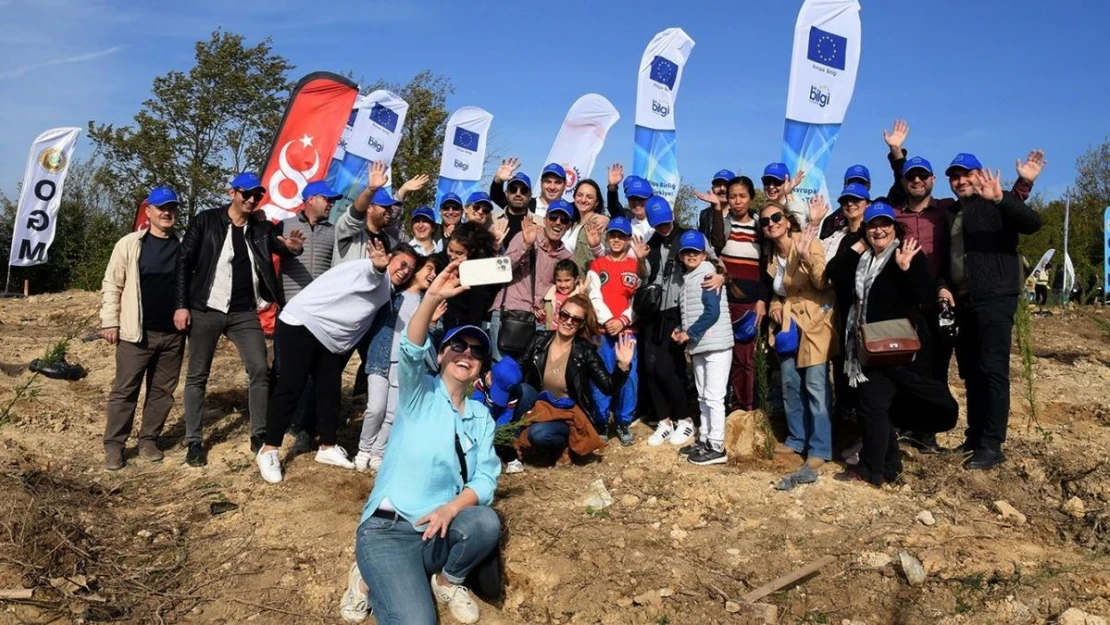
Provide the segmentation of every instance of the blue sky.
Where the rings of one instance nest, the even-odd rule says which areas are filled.
[[[696,41],[676,105],[679,165],[685,179],[705,188],[712,173],[724,166],[757,176],[766,163],[780,158],[792,35],[800,0],[598,2],[567,0],[560,3],[399,0],[296,2],[289,0],[200,0],[176,3],[141,0],[0,0],[0,103],[0,191],[13,196],[33,137],[49,127],[97,122],[129,123],[158,75],[192,65],[194,43],[219,26],[246,35],[251,42],[269,35],[276,51],[296,65],[296,77],[313,70],[354,71],[356,76],[402,82],[425,68],[451,78],[457,90],[448,106],[480,105],[494,115],[489,149],[522,157],[527,173],[538,173],[569,105],[583,93],[598,92],[610,99],[623,116],[609,135],[592,177],[603,180],[605,163],[631,164],[636,71],[645,45],[658,30],[679,25]],[[1104,0],[1037,2],[931,0],[925,3],[862,0],[863,49],[856,90],[829,168],[831,178],[858,161],[871,167],[878,189],[890,185],[881,130],[902,116],[912,124],[907,147],[940,165],[960,151],[971,151],[1012,180],[1014,160],[1035,146],[1046,150],[1049,165],[1038,188],[1049,197],[1059,195],[1074,178],[1075,158],[1110,134],[1110,80],[1100,49],[1110,17],[1110,4]],[[89,156],[91,147],[82,141],[77,156]]]

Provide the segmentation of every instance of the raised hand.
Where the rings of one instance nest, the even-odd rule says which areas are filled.
[[[817,235],[817,229],[815,224],[806,226],[797,238],[796,244],[796,248],[801,259],[806,262],[809,262],[811,257],[811,246]]]
[[[619,163],[616,163],[608,168],[608,185],[614,187],[620,184],[624,177],[623,165]]]
[[[527,217],[522,220],[521,227],[522,240],[526,248],[530,249],[534,244],[539,233],[540,227],[533,219]]]
[[[1039,150],[1035,149],[1030,152],[1024,164],[1019,158],[1016,163],[1016,167],[1019,177],[1029,182],[1034,182],[1047,164],[1043,150]]]
[[[400,196],[402,191],[405,192],[410,192],[419,190],[426,186],[430,182],[430,177],[426,174],[421,174],[405,182],[399,189],[398,196]]]
[[[648,244],[643,238],[635,234],[632,239],[632,249],[635,255],[639,259],[646,259],[650,251]]]
[[[432,316],[432,323],[436,323],[446,314],[447,310],[447,305],[446,301],[441,301],[437,306]]]
[[[903,243],[900,248],[895,251],[895,259],[899,267],[903,271],[908,271],[910,267],[912,259],[921,249],[917,240],[911,237],[906,239]]]
[[[886,144],[890,147],[892,151],[896,150],[900,151],[909,132],[909,127],[907,122],[902,119],[895,120],[893,132],[888,132],[885,128],[883,131],[883,137]]]
[[[808,224],[819,224],[829,212],[829,206],[823,195],[817,194],[810,198],[808,202]]]
[[[278,236],[277,240],[283,244],[290,252],[299,252],[303,250],[305,235],[300,229],[294,229],[286,236]]]
[[[720,208],[721,203],[720,198],[711,192],[704,192],[694,191],[695,196],[699,199],[712,205],[716,208]]]
[[[371,163],[368,174],[368,187],[374,189],[379,189],[385,186],[387,181],[386,172],[387,171],[386,164],[382,161],[375,161]]]
[[[497,244],[498,248],[502,247],[504,242],[505,236],[507,235],[509,224],[508,219],[498,219],[493,224],[490,230]]]
[[[977,170],[975,178],[975,184],[978,194],[984,199],[993,202],[1001,201],[1003,195],[999,169],[992,173],[989,169]]]
[[[380,240],[374,239],[372,242],[369,256],[375,269],[379,271],[384,271],[388,266],[391,257],[386,251]]]
[[[591,215],[589,222],[585,225],[588,245],[592,248],[598,247],[601,243],[604,234],[605,222],[600,215]]]
[[[516,157],[510,157],[510,158],[502,160],[494,175],[494,182],[498,183],[507,181],[512,177],[520,165],[520,160]]]
[[[615,347],[615,353],[618,365],[622,370],[627,371],[630,369],[631,363],[636,351],[636,338],[630,333],[625,333],[620,336]]]
[[[794,176],[788,176],[786,180],[784,181],[782,190],[784,195],[790,195],[794,189],[801,184],[806,175],[805,169],[799,169]]]
[[[458,266],[463,262],[462,259],[451,261],[443,271],[438,274],[426,292],[425,297],[435,298],[439,300],[445,300],[455,296],[470,288],[460,284],[458,272]]]

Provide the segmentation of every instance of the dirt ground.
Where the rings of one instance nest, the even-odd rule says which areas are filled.
[[[700,469],[679,461],[672,448],[647,448],[647,428],[637,425],[638,443],[627,449],[614,443],[600,461],[564,469],[530,468],[524,475],[502,476],[495,506],[506,522],[507,599],[502,607],[483,606],[483,623],[699,624],[765,622],[738,603],[741,596],[787,572],[831,554],[836,560],[805,581],[767,597],[781,623],[881,624],[1053,623],[1069,608],[1110,617],[1110,469],[1105,460],[1110,444],[1110,309],[1088,308],[1035,318],[1037,420],[1033,420],[1021,391],[1020,358],[1012,357],[1013,414],[1007,464],[992,472],[964,472],[958,458],[909,455],[901,484],[880,489],[832,480],[839,467],[826,465],[818,482],[785,494],[772,490],[787,463],[764,461]],[[273,487],[261,481],[248,448],[244,370],[231,344],[221,344],[211,380],[204,424],[210,464],[201,470],[185,466],[180,395],[164,434],[165,462],[151,465],[129,452],[129,467],[112,474],[101,469],[104,408],[114,369],[112,350],[102,341],[80,342],[96,325],[97,294],[68,292],[0,301],[0,412],[20,393],[0,434],[0,589],[35,588],[32,599],[0,601],[0,623],[101,622],[152,623],[340,623],[337,608],[353,553],[353,532],[374,478],[314,463],[309,455],[287,462],[285,483]],[[68,359],[89,368],[89,376],[77,382],[33,378],[26,365],[66,335],[74,335]],[[589,485],[602,478],[615,503],[601,511],[580,504]],[[350,418],[340,442],[354,450],[362,409],[346,398],[342,409]],[[899,561],[902,551],[922,562],[926,579],[910,584]],[[961,442],[962,424],[940,441],[951,446]],[[1003,516],[995,505],[1003,499],[1022,515]],[[953,373],[953,390],[963,403],[962,386]]]

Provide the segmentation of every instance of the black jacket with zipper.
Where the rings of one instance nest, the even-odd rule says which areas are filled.
[[[213,285],[217,263],[232,221],[228,213],[229,203],[221,207],[200,212],[192,218],[182,241],[176,267],[175,296],[175,308],[203,310],[206,306]],[[253,267],[258,280],[259,295],[266,301],[285,306],[283,286],[274,269],[272,254],[288,257],[300,255],[289,250],[278,238],[282,233],[281,225],[275,225],[263,217],[252,215],[249,219],[245,238],[253,257]]]
[[[620,391],[627,379],[629,374],[616,365],[612,374],[608,372],[597,351],[597,347],[588,341],[575,336],[568,362],[565,378],[568,395],[595,423],[599,420],[591,392],[591,383],[597,387],[600,392],[612,396]],[[545,370],[550,346],[555,336],[553,331],[540,331],[532,340],[520,361],[524,382],[532,386],[538,391],[542,391],[543,375]]]

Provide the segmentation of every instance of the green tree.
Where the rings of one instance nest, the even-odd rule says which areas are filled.
[[[89,136],[105,166],[97,171],[102,183],[125,191],[137,203],[149,188],[163,183],[174,187],[182,197],[185,217],[221,201],[228,180],[235,171],[260,168],[277,130],[291,85],[286,74],[294,67],[284,58],[273,53],[270,39],[247,48],[244,36],[219,30],[195,44],[195,64],[188,72],[172,71],[153,80],[152,97],[145,101],[131,126],[89,123]]]

